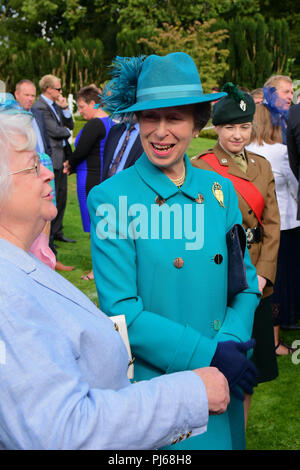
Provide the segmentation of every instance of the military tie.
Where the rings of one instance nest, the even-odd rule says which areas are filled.
[[[245,173],[247,172],[247,163],[246,159],[243,154],[234,154],[232,156],[234,160],[234,161],[241,170]]]
[[[110,169],[109,167],[108,176],[109,178],[115,174],[118,167],[122,158],[126,148],[132,131],[135,127],[133,124],[127,131],[126,134],[124,141],[118,153],[112,163]]]

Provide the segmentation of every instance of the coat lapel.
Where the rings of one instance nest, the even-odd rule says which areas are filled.
[[[254,181],[259,175],[259,171],[255,160],[256,159],[252,158],[251,154],[245,150],[245,152],[248,162],[247,175],[250,181]]]
[[[248,172],[244,173],[229,155],[221,147],[218,142],[214,147],[213,151],[218,159],[221,166],[228,166],[228,173],[248,181],[252,181],[256,179],[258,175],[258,169],[254,160],[245,149],[245,154],[247,159],[248,165],[247,171]]]
[[[200,171],[193,168],[187,156],[185,154],[186,178],[183,186],[179,188],[157,167],[151,163],[144,152],[134,165],[137,172],[146,185],[150,187],[157,195],[166,200],[178,193],[181,192],[192,199],[197,199],[198,194],[201,190],[198,183],[197,178],[194,177],[195,171]]]
[[[39,284],[66,298],[89,311],[93,312],[95,307],[93,303],[80,291],[76,288],[70,283],[65,278],[54,271],[50,269],[44,270],[44,266],[40,266],[39,260],[37,260],[36,269],[30,272],[29,276],[33,279]]]
[[[124,170],[125,169],[131,166],[140,156],[143,152],[143,148],[141,143],[139,135],[138,135],[130,151],[124,166]]]
[[[112,126],[108,134],[105,145],[104,152],[104,158],[103,175],[103,179],[107,177],[107,174],[110,164],[112,161],[115,150],[122,135],[125,129],[126,128],[124,124],[117,124],[113,126]]]
[[[57,117],[54,111],[50,105],[44,100],[42,96],[40,96],[39,99],[41,103],[43,103],[44,107],[45,105],[47,109],[49,109],[54,119],[59,123],[60,123],[60,122]]]
[[[79,305],[89,311],[95,313],[96,306],[80,291],[62,276],[57,273],[32,255],[27,253],[14,245],[3,239],[0,239],[0,256],[15,265],[37,283],[45,287]]]

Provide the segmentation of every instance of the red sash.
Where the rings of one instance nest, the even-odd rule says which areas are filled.
[[[218,159],[215,154],[211,153],[200,157],[209,164],[216,172],[229,179],[230,179],[233,184],[235,189],[245,200],[254,212],[260,224],[261,224],[261,218],[265,203],[265,201],[262,195],[256,187],[249,181],[241,178],[234,175],[229,174],[228,167],[221,165]]]

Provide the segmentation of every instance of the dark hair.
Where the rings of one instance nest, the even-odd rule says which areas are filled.
[[[205,102],[203,103],[197,103],[195,106],[194,110],[194,114],[195,128],[199,130],[199,131],[204,128],[210,118],[211,112],[211,103],[209,102]]]
[[[93,101],[98,104],[98,103],[101,104],[101,96],[95,86],[91,85],[92,86],[87,86],[80,89],[77,94],[76,96],[76,100],[77,102],[80,98],[84,101],[89,104],[92,100]]]

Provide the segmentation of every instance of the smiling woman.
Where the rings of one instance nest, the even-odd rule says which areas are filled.
[[[137,114],[144,153],[133,166],[113,176],[91,190],[88,199],[91,222],[92,259],[100,305],[108,316],[125,314],[129,330],[129,338],[135,358],[135,379],[139,383],[147,379],[201,366],[215,366],[224,373],[232,393],[230,409],[224,413],[209,418],[208,432],[200,436],[174,440],[172,449],[240,449],[245,447],[242,396],[239,387],[251,393],[255,378],[255,369],[242,352],[251,348],[250,338],[254,311],[259,299],[256,276],[247,249],[245,253],[245,271],[248,285],[246,289],[240,289],[229,301],[228,296],[228,252],[226,241],[228,232],[242,220],[233,186],[227,179],[193,168],[186,154],[191,141],[208,121],[210,112],[210,102],[223,97],[226,93],[204,94],[197,68],[191,57],[184,53],[173,53],[162,57],[154,55],[144,58],[116,58],[113,69],[113,78],[103,91],[103,101],[109,111],[125,120],[133,118],[132,113]],[[107,220],[107,211],[114,215],[113,220]],[[191,244],[190,233],[195,239]],[[141,215],[136,218],[137,208]],[[133,236],[126,236],[130,230]]]
[[[173,181],[181,178],[185,173],[185,166],[183,156],[190,143],[191,139],[199,133],[200,129],[196,127],[195,120],[195,105],[188,105],[186,106],[170,107],[141,111],[138,116],[140,127],[140,136],[143,147],[150,161],[156,166]],[[204,121],[206,113],[208,121],[209,115],[209,103],[204,103],[201,107],[202,115]]]

